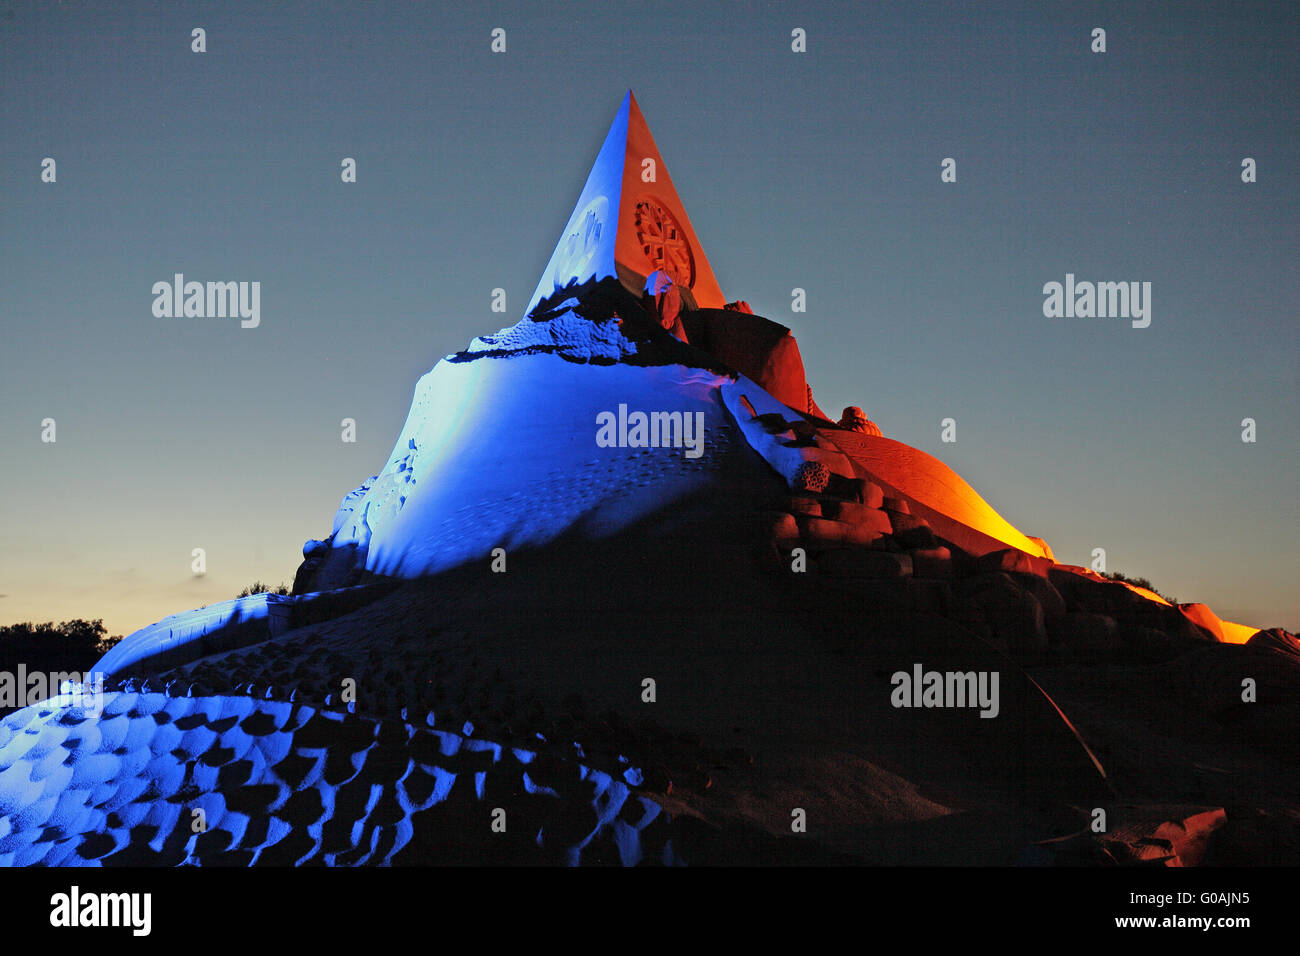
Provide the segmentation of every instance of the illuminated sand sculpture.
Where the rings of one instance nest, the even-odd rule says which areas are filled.
[[[343,498],[327,537],[307,542],[291,596],[258,595],[167,618],[126,638],[100,662],[110,681],[99,713],[60,697],[0,720],[0,864],[495,862],[828,863],[1199,862],[1214,830],[1230,835],[1220,792],[1142,776],[1144,742],[1124,716],[1078,725],[1021,665],[1076,692],[1079,660],[1107,668],[1107,680],[1141,686],[1158,674],[1172,721],[1228,719],[1241,748],[1284,753],[1295,743],[1295,705],[1245,708],[1233,697],[1243,675],[1294,701],[1300,662],[1293,635],[1222,622],[1204,605],[1172,606],[1152,592],[1055,562],[1048,543],[1020,532],[939,460],[887,436],[856,408],[833,421],[816,405],[791,331],[725,299],[632,93],[628,92],[521,321],[441,361],[418,382],[409,414],[385,467]],[[1099,807],[1115,824],[1100,834],[1087,827]],[[1108,772],[1106,753],[1119,754],[1120,776]]]

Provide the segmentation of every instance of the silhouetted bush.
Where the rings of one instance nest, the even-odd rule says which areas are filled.
[[[269,585],[260,581],[255,581],[253,584],[243,589],[236,597],[242,598],[261,593],[270,593],[280,595],[289,595],[289,587],[282,582],[278,587],[273,588]]]
[[[1111,572],[1104,575],[1107,579],[1126,583],[1152,591],[1173,605],[1179,603],[1176,599],[1164,594],[1156,589],[1148,579],[1144,577],[1131,577],[1126,575],[1121,572]]]

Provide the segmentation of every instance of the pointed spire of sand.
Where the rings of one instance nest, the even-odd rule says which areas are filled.
[[[658,269],[666,273],[696,307],[721,308],[725,301],[634,95],[629,89],[597,156],[580,197],[524,314],[563,288],[606,277],[618,277],[632,292],[641,293],[646,276]]]

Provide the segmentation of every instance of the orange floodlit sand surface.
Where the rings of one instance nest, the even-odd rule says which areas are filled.
[[[1206,605],[1200,603],[1178,604],[1178,609],[1192,622],[1206,629],[1223,643],[1244,644],[1259,630],[1258,628],[1222,620]],[[1167,606],[1175,606],[1154,591],[1126,582],[1112,580],[1085,568],[1074,566],[1058,565],[1064,569],[1099,582],[1122,585],[1130,591],[1148,600]]]
[[[615,260],[643,278],[657,269],[665,269],[679,284],[690,288],[697,304],[702,308],[722,308],[725,300],[634,96],[628,92],[628,128],[615,250]]]
[[[915,448],[889,438],[849,433],[832,433],[832,440],[844,450],[864,474],[899,491],[912,501],[1001,543],[986,542],[967,549],[977,554],[1005,546],[1011,546],[1036,556],[1046,556],[1045,550],[1005,520],[961,477],[941,461]]]
[[[997,512],[968,483],[944,463],[922,451],[889,438],[829,430],[823,433],[845,452],[859,474],[909,499],[914,510],[925,515],[932,525],[973,554],[982,554],[1008,545],[1035,556],[1053,558],[1049,547],[1019,531]],[[1243,644],[1259,629],[1222,620],[1202,603],[1179,605],[1180,612],[1224,643]],[[1086,568],[1058,565],[1097,581],[1119,584],[1146,599],[1169,607],[1169,602],[1154,591],[1124,582],[1115,582]]]
[[[1238,644],[1247,642],[1257,629],[1249,626],[1231,622],[1223,621],[1222,624],[1224,631],[1224,642]]]

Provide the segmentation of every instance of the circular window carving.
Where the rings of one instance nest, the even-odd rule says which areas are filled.
[[[636,237],[646,257],[655,268],[664,271],[677,285],[692,288],[695,276],[693,253],[682,229],[669,211],[652,199],[644,198],[635,203],[635,227]]]

